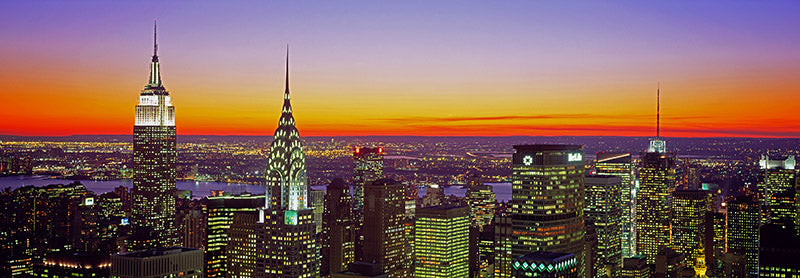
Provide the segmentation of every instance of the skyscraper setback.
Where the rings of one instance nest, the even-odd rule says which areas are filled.
[[[289,59],[287,46],[285,92],[281,116],[271,144],[268,162],[266,197],[265,208],[260,211],[259,222],[264,225],[265,232],[258,251],[263,253],[263,261],[259,261],[256,276],[277,277],[316,277],[319,273],[318,251],[314,237],[315,229],[313,221],[313,210],[308,205],[308,190],[305,160],[298,130],[295,126],[290,100],[289,79]]]
[[[156,27],[154,23],[154,51],[151,62],[149,82],[142,91],[139,98],[139,103],[136,107],[136,115],[133,133],[134,137],[133,152],[133,182],[132,197],[133,201],[131,218],[132,234],[128,250],[142,250],[155,247],[169,247],[177,245],[177,237],[175,227],[175,200],[174,196],[176,177],[175,165],[176,161],[176,133],[174,108],[171,103],[169,94],[163,85],[160,74]]]
[[[635,220],[635,194],[636,188],[634,168],[631,153],[598,152],[596,155],[597,159],[595,166],[598,175],[612,175],[621,177],[621,199],[623,204],[621,208],[622,212],[621,216],[622,238],[622,257],[631,257],[636,254],[635,243],[634,218]]]

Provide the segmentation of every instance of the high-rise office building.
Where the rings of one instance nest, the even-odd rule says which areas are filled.
[[[483,228],[491,224],[494,216],[496,199],[492,187],[484,184],[480,181],[480,176],[475,175],[470,177],[467,183],[467,190],[465,194],[465,198],[470,208],[471,222],[472,226],[478,227],[479,231],[483,231]]]
[[[684,264],[690,267],[694,267],[695,263],[695,256],[700,246],[706,246],[707,228],[713,228],[712,224],[708,223],[707,210],[709,199],[709,192],[702,190],[678,190],[673,193],[672,200],[672,248],[677,252],[684,256]]]
[[[128,246],[128,250],[141,250],[157,247],[170,247],[178,244],[175,223],[175,199],[174,195],[176,178],[175,164],[176,160],[176,133],[174,108],[171,103],[170,95],[162,84],[155,32],[154,28],[154,51],[151,62],[149,82],[141,92],[136,110],[136,116],[133,131],[133,187],[131,195],[133,200],[131,216],[131,239]]]
[[[636,178],[634,170],[634,164],[630,153],[598,152],[596,154],[597,160],[595,166],[598,175],[611,175],[620,177],[621,183],[622,217],[621,221],[622,235],[622,257],[630,257],[636,255],[635,224],[634,226],[635,214],[635,204]]]
[[[315,233],[318,234],[322,232],[323,226],[323,217],[325,208],[324,204],[325,200],[325,190],[309,190],[309,201],[313,209],[313,216],[315,227]]]
[[[512,160],[512,198],[510,211],[513,225],[512,254],[515,258],[539,251],[557,252],[574,254],[578,269],[582,274],[584,267],[584,154],[581,145],[515,145]]]
[[[404,233],[405,227],[405,205],[404,198],[405,186],[391,179],[379,179],[364,186],[364,238],[362,250],[364,261],[379,263],[390,277],[409,277],[412,270],[405,268],[407,259]]]
[[[414,277],[467,277],[469,269],[469,234],[470,224],[469,207],[441,205],[433,207],[422,208],[417,211],[414,252],[415,254]]]
[[[741,196],[732,200],[727,203],[728,211],[728,252],[744,255],[746,259],[746,268],[749,275],[758,275],[758,253],[759,239],[760,209],[759,203],[754,200],[749,196]]]
[[[493,277],[504,278],[511,277],[513,269],[512,266],[513,260],[512,253],[513,227],[511,215],[506,212],[499,212],[494,219],[494,252]]]
[[[224,247],[224,257],[222,260],[223,267],[218,267],[215,271],[217,277],[243,278],[252,277],[280,277],[274,274],[257,273],[258,259],[266,252],[258,247],[264,248],[264,242],[265,232],[263,224],[258,222],[259,219],[257,213],[252,211],[235,211],[232,216],[232,220],[230,225],[226,232],[228,238]],[[216,258],[221,258],[219,251]],[[207,267],[210,263],[206,263]]]
[[[767,224],[760,227],[760,236],[761,240],[759,248],[759,277],[800,277],[800,264],[797,259],[800,257],[800,237],[797,237],[793,229],[774,224]]]
[[[348,264],[354,262],[355,258],[355,242],[356,238],[352,216],[352,198],[349,191],[350,187],[346,185],[342,179],[336,178],[327,186],[327,190],[324,201],[325,211],[323,217],[323,231],[321,235],[321,251],[322,255],[321,270],[322,277],[346,270]]]
[[[364,254],[360,251],[364,250],[363,246],[364,234],[363,228],[364,224],[364,189],[366,185],[379,179],[383,178],[383,168],[384,164],[383,159],[384,151],[382,147],[361,147],[357,146],[354,150],[353,155],[354,164],[353,189],[353,216],[357,239],[356,240],[356,258],[363,259]]]
[[[770,223],[778,225],[783,228],[789,229],[794,231],[798,230],[797,224],[798,218],[798,199],[797,190],[791,187],[790,189],[774,194],[770,197],[769,203],[770,219]]]
[[[205,271],[206,277],[226,277],[227,273],[226,261],[227,255],[226,247],[228,243],[229,237],[228,231],[233,223],[234,214],[238,212],[246,212],[255,213],[259,207],[262,207],[264,203],[264,195],[252,195],[247,193],[236,195],[221,195],[208,197],[206,207],[207,222],[205,260]]]
[[[636,251],[645,256],[650,264],[655,263],[655,257],[662,248],[670,246],[671,204],[671,197],[674,190],[675,169],[674,154],[663,152],[648,152],[643,153],[639,170],[640,180],[640,186],[636,196],[636,211],[635,226],[637,245]]]
[[[178,230],[179,245],[183,247],[202,249],[206,249],[205,246],[207,238],[207,217],[204,212],[204,207],[201,205],[199,200],[192,200],[182,206],[178,206],[176,215],[176,219]]]
[[[781,205],[772,201],[780,202],[780,199],[772,199],[773,195],[780,194],[796,187],[797,185],[796,161],[794,156],[789,156],[785,158],[773,159],[766,155],[762,155],[759,161],[759,165],[762,172],[761,180],[758,185],[759,189],[760,200],[762,207],[762,223],[770,223],[773,206],[778,210]],[[779,214],[782,212],[775,212]]]
[[[608,265],[610,270],[614,271],[618,270],[622,263],[622,212],[625,208],[621,197],[622,185],[620,177],[608,175],[589,175],[585,177],[585,196],[586,204],[584,211],[587,222],[591,222],[595,226],[598,239],[597,254],[597,265],[602,266]],[[611,273],[610,277],[617,277],[618,273]]]
[[[363,217],[364,191],[364,186],[370,182],[383,178],[383,168],[384,164],[383,159],[384,154],[382,147],[356,147],[353,154],[354,164],[354,172],[353,201],[354,211],[357,217]],[[363,219],[359,221],[363,222]]]
[[[316,228],[313,221],[313,209],[309,206],[307,176],[305,160],[302,145],[293,115],[290,101],[289,78],[289,59],[287,50],[285,89],[281,116],[270,147],[267,176],[266,202],[264,210],[260,210],[259,221],[265,231],[262,245],[257,248],[265,252],[257,264],[256,276],[279,277],[315,277],[319,275],[318,247],[314,236]]]

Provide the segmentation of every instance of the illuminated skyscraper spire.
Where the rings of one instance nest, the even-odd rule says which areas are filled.
[[[289,54],[287,45],[285,93],[281,116],[270,147],[269,168],[267,179],[268,185],[266,207],[270,208],[275,207],[290,210],[299,210],[308,208],[307,201],[307,177],[304,156],[298,130],[295,126],[290,100],[289,79]]]
[[[157,23],[154,19],[154,50],[151,62],[151,66],[149,80],[148,85],[146,85],[145,89],[150,89],[163,88],[160,74],[159,61],[157,53],[158,49],[157,38]]]
[[[656,138],[660,139],[660,81],[658,82],[657,93],[657,134]]]
[[[647,152],[662,153],[666,152],[665,141],[661,139],[660,134],[660,81],[657,88],[657,110],[656,117],[657,115],[656,130],[656,138],[651,139]]]
[[[176,176],[175,168],[176,158],[176,138],[175,115],[174,107],[171,103],[171,98],[161,82],[157,52],[156,26],[154,21],[154,51],[151,63],[149,82],[140,93],[139,102],[135,109],[135,122],[133,132],[133,186],[132,193],[133,201],[131,219],[132,233],[129,239],[128,250],[141,250],[152,248],[174,246],[178,244],[175,223],[175,200],[174,196]]]

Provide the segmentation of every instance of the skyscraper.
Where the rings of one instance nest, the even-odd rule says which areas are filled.
[[[728,211],[728,252],[746,256],[746,267],[748,274],[758,276],[758,254],[759,240],[760,208],[759,203],[748,196],[741,196],[732,200],[727,203]]]
[[[289,87],[289,60],[287,47],[285,89],[282,113],[270,147],[267,176],[266,202],[265,207],[259,214],[259,223],[263,224],[265,232],[262,245],[258,248],[264,252],[259,259],[256,276],[277,277],[315,277],[319,275],[318,250],[314,236],[313,210],[308,203],[308,189],[306,168],[302,145],[292,112]]]
[[[356,227],[359,231],[363,225],[364,185],[377,180],[383,178],[383,147],[356,147],[353,152],[354,166],[354,174],[353,178],[354,182],[353,191],[353,205],[354,217],[356,221]]]
[[[650,144],[647,150],[641,155],[641,162],[639,170],[640,184],[636,197],[635,229],[636,233],[636,251],[645,256],[649,264],[654,264],[656,256],[661,249],[670,246],[670,231],[671,195],[674,190],[675,168],[674,153],[666,151],[665,143],[660,137],[659,126],[660,112],[657,112],[657,137],[650,140]],[[660,90],[658,91],[659,101],[658,107],[660,108]]]
[[[176,133],[174,108],[171,103],[170,96],[161,81],[155,25],[154,26],[154,51],[151,62],[149,82],[141,92],[136,110],[135,124],[133,130],[133,187],[131,195],[133,200],[131,226],[132,230],[128,250],[142,250],[155,247],[170,247],[178,244],[175,225],[175,200],[174,196],[176,176],[175,166],[176,160]]]
[[[417,211],[414,252],[415,256],[414,277],[467,277],[469,268],[469,231],[470,227],[469,214],[469,208],[465,206],[454,206],[443,205],[432,207],[422,208]]]
[[[796,184],[796,172],[795,168],[796,164],[795,157],[791,156],[781,159],[772,159],[766,155],[762,155],[759,164],[762,174],[761,180],[758,185],[761,197],[760,201],[762,206],[762,222],[769,223],[772,217],[773,209],[777,210],[775,214],[781,214],[786,213],[779,211],[784,209],[780,203],[783,198],[773,198],[774,195],[783,194],[791,194],[785,192],[795,188]]]
[[[598,243],[597,260],[599,266],[609,265],[612,272],[618,271],[622,264],[622,251],[621,247],[622,241],[621,235],[622,231],[622,217],[621,212],[624,208],[621,197],[622,186],[620,177],[605,175],[590,175],[585,177],[586,206],[584,210],[587,223],[593,223],[596,228]],[[616,277],[619,273],[612,273],[610,277]]]
[[[336,178],[328,185],[324,201],[325,210],[323,217],[323,231],[321,236],[322,252],[321,274],[325,276],[346,270],[348,264],[352,263],[355,259],[355,233],[352,216],[352,198],[349,191],[349,186],[346,185],[342,179]]]
[[[476,175],[470,177],[467,186],[465,197],[470,208],[471,221],[471,225],[478,227],[481,232],[484,227],[492,223],[495,211],[495,206],[496,198],[491,186],[486,185],[480,180],[480,176]]]
[[[354,187],[353,192],[354,200],[354,210],[360,213],[363,207],[364,187],[367,183],[383,178],[383,147],[356,147],[353,154],[354,160]]]
[[[405,188],[402,184],[390,179],[380,179],[366,185],[364,189],[364,208],[365,214],[363,251],[364,261],[379,263],[390,277],[409,277],[412,270],[405,268],[407,258],[404,234],[405,224],[405,207],[404,196]]]
[[[264,195],[253,195],[247,193],[236,195],[208,196],[206,208],[207,220],[207,237],[205,255],[205,273],[206,277],[227,277],[227,268],[226,264],[227,252],[226,248],[229,238],[229,230],[233,223],[234,214],[238,212],[248,212],[255,214],[258,208],[264,205]]]
[[[579,271],[583,273],[584,265],[584,154],[581,145],[515,145],[512,160],[512,194],[511,213],[513,229],[512,246],[512,254],[515,258],[537,251],[543,251],[575,254]]]
[[[600,152],[596,153],[597,161],[595,165],[598,175],[611,175],[621,177],[621,199],[623,203],[621,220],[622,236],[622,257],[633,257],[636,253],[636,245],[634,225],[635,213],[635,180],[634,166],[631,154],[627,153]]]
[[[706,246],[706,229],[714,227],[709,221],[711,216],[707,217],[707,209],[709,201],[709,192],[702,190],[678,190],[673,193],[672,216],[672,248],[676,251],[684,256],[684,264],[694,268],[696,254],[701,246]]]

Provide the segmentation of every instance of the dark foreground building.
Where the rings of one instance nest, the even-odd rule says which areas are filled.
[[[184,248],[176,247],[163,249],[163,248],[134,252],[118,254],[111,257],[111,278],[133,278],[180,277],[203,277],[203,251],[199,249]]]

